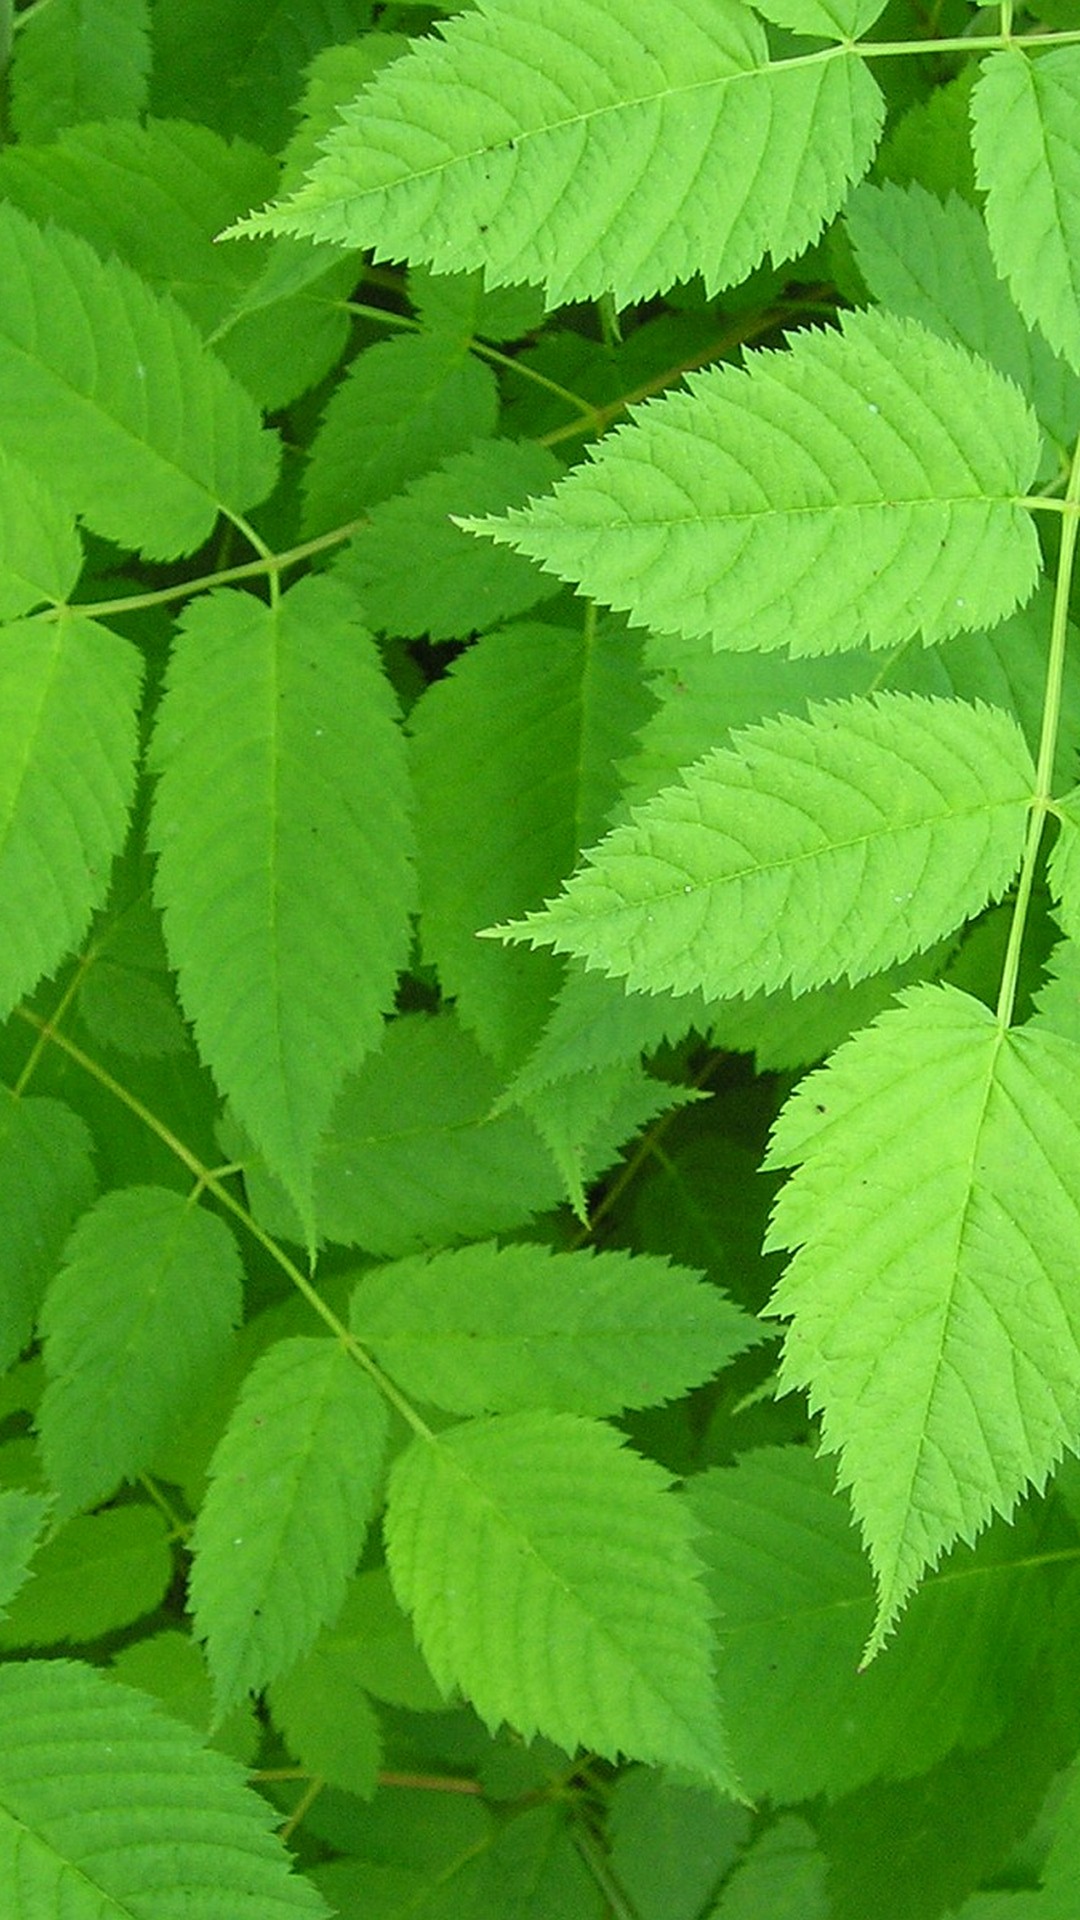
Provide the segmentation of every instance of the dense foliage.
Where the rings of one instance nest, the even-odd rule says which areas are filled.
[[[1080,809],[1075,557],[1080,506],[1080,5],[937,0],[481,0],[459,12],[398,0],[0,0],[0,1441],[0,1884],[5,1920],[286,1920],[935,1920],[1071,1920],[1080,1853]]]

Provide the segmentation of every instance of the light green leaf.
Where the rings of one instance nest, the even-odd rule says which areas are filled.
[[[1055,913],[1066,935],[1075,942],[1080,936],[1080,789],[1075,789],[1054,804],[1053,811],[1058,823],[1058,836],[1051,851],[1048,867],[1048,879],[1055,898]]]
[[[850,1491],[876,1576],[879,1608],[867,1652],[880,1648],[921,1576],[954,1541],[972,1541],[995,1512],[1008,1517],[1025,1489],[1041,1486],[1080,1422],[1080,1307],[1075,1288],[1080,1232],[1080,1048],[1041,1028],[1002,1029],[985,1006],[947,987],[916,987],[800,1086],[777,1122],[768,1164],[798,1167],[777,1202],[767,1245],[796,1250],[769,1308],[790,1320],[780,1378],[784,1387],[805,1386],[821,1415],[824,1448],[841,1454],[840,1480]]]
[[[331,396],[311,446],[304,478],[304,531],[311,536],[349,522],[376,503],[395,494],[449,456],[465,451],[474,440],[494,432],[498,407],[498,390],[490,369],[468,354],[462,341],[420,334],[378,343],[358,355]],[[541,488],[558,469],[543,464]],[[415,571],[415,550],[409,555]]]
[[[691,1087],[675,1086],[648,1075],[637,1061],[628,1060],[597,1072],[583,1070],[522,1097],[519,1102],[549,1149],[561,1175],[565,1197],[582,1223],[588,1224],[587,1182],[613,1164],[621,1148],[662,1116],[681,1106],[708,1096]]]
[[[692,1480],[687,1497],[703,1531],[699,1544],[720,1623],[718,1677],[738,1772],[748,1792],[779,1804],[847,1793],[882,1776],[892,1780],[925,1773],[955,1747],[979,1749],[1003,1733],[1050,1638],[1050,1588],[1031,1521],[994,1529],[973,1551],[959,1548],[917,1594],[886,1655],[861,1674],[857,1666],[874,1618],[873,1582],[846,1500],[836,1492],[834,1467],[805,1448],[760,1447],[742,1456],[736,1467],[713,1470]]]
[[[158,1511],[144,1504],[131,1504],[72,1519],[42,1545],[31,1563],[29,1576],[0,1625],[0,1650],[92,1641],[134,1623],[160,1606],[173,1577],[173,1558],[164,1520]]]
[[[525,1099],[573,1074],[594,1073],[681,1039],[693,1027],[704,1034],[709,1028],[712,1011],[701,995],[636,994],[625,991],[623,984],[572,966],[565,977],[543,1035],[509,1088],[503,1104]]]
[[[137,116],[146,105],[150,55],[150,0],[52,0],[22,21],[15,39],[10,77],[12,126],[22,142],[44,142],[59,129],[77,122]]]
[[[555,1252],[541,1245],[487,1243],[405,1261],[366,1273],[352,1296],[351,1328],[405,1391],[456,1413],[510,1412],[544,1408],[604,1415],[673,1399],[701,1384],[763,1335],[752,1319],[693,1273],[647,1254]]]
[[[538,1732],[569,1749],[581,1744],[613,1759],[619,1754],[691,1769],[725,1793],[735,1789],[711,1683],[708,1621],[687,1512],[668,1492],[663,1470],[627,1450],[615,1430],[574,1415],[536,1412],[471,1422],[411,1444],[392,1470],[386,1521],[388,1564],[401,1603],[412,1613],[420,1647],[442,1689],[461,1688],[491,1728],[506,1719],[527,1738]]]
[[[340,1343],[330,1339],[296,1337],[279,1341],[254,1363],[211,1466],[211,1485],[195,1525],[190,1594],[197,1630],[206,1643],[219,1719],[248,1691],[257,1691],[285,1672],[311,1648],[320,1627],[339,1612],[372,1515],[386,1436],[387,1414],[377,1390]]]
[[[0,206],[0,278],[6,291],[0,323],[0,446],[18,457],[98,534],[159,560],[190,552],[206,538],[221,507],[241,511],[264,497],[276,477],[276,440],[262,429],[255,405],[204,345],[184,312],[168,298],[155,295],[119,260],[102,261],[85,241],[56,227],[42,232],[11,205]],[[104,359],[97,349],[102,339],[112,343]]]
[[[381,1048],[348,1081],[337,1104],[316,1172],[316,1212],[324,1238],[388,1257],[513,1229],[560,1202],[563,1187],[554,1163],[530,1122],[521,1113],[493,1114],[501,1084],[498,1072],[448,1011],[438,1016],[410,1015],[392,1021]],[[263,1225],[287,1238],[302,1239],[299,1221],[255,1164],[246,1169],[251,1200]]]
[[[735,748],[715,752],[604,840],[557,900],[508,929],[508,937],[551,945],[644,991],[700,992],[715,999],[790,985],[796,993],[846,975],[853,982],[927,946],[1004,890],[1018,862],[1035,771],[1015,720],[996,709],[895,693],[812,708],[809,719],[781,718],[737,735]]]
[[[1000,621],[1032,593],[1041,564],[1033,520],[1018,503],[1037,473],[1040,449],[1038,425],[1016,387],[981,362],[910,321],[871,310],[843,316],[839,330],[802,332],[786,351],[748,354],[746,371],[729,365],[685,376],[688,389],[642,405],[546,498],[495,521],[466,521],[472,530],[516,549],[641,625],[734,650],[788,647],[793,656],[895,644],[918,635],[926,644]]]
[[[0,1611],[5,1611],[25,1582],[49,1504],[45,1497],[19,1488],[5,1488],[0,1493]]]
[[[486,634],[455,661],[445,677],[431,684],[410,715],[411,761],[419,815],[420,928],[424,957],[437,966],[442,989],[454,997],[459,1017],[495,1059],[515,1061],[537,1040],[560,974],[554,963],[476,940],[479,929],[522,912],[557,886],[582,847],[601,834],[619,793],[618,764],[648,710],[636,643],[609,623],[590,624],[584,632],[536,622]]]
[[[357,595],[370,625],[400,636],[450,640],[515,617],[559,591],[516,555],[482,550],[454,523],[458,515],[502,511],[551,486],[560,470],[552,454],[534,443],[492,438],[450,457],[409,485],[402,494],[377,505],[336,564],[336,571]]]
[[[884,11],[886,0],[762,0],[756,9],[767,19],[795,33],[840,40],[861,36]]]
[[[297,1204],[310,1238],[313,1163],[335,1097],[347,1073],[378,1040],[409,945],[408,915],[413,903],[405,755],[394,699],[376,650],[341,585],[311,576],[284,595],[276,609],[236,590],[219,592],[192,605],[173,655],[153,745],[153,763],[160,777],[151,830],[158,853],[157,888],[169,950],[201,1051],[242,1125]]]
[[[1026,320],[1039,326],[1052,347],[1080,370],[1080,48],[1065,45],[1034,58],[1014,47],[995,52],[985,62],[972,99],[973,141],[979,187],[986,193],[986,221],[995,260]]]
[[[0,1018],[5,1018],[18,1001],[80,941],[107,892],[112,861],[122,849],[134,790],[137,741],[136,714],[142,665],[133,645],[78,614],[50,623],[30,621],[0,629],[0,737],[5,745],[0,765]]]
[[[46,1284],[54,1272],[73,1220],[91,1202],[95,1189],[91,1136],[81,1118],[57,1100],[17,1097],[0,1094],[0,1373],[5,1372],[29,1341]]]
[[[523,285],[485,288],[482,273],[439,275],[419,266],[409,272],[407,284],[410,299],[425,330],[467,341],[477,338],[495,342],[514,341],[541,328],[545,317],[542,297],[536,288]]]
[[[66,601],[82,568],[82,547],[73,516],[52,491],[13,455],[0,449],[0,623],[16,619],[44,601],[56,604]]]
[[[484,0],[386,70],[344,114],[305,184],[281,205],[240,224],[236,232],[290,232],[432,264],[440,272],[483,269],[488,286],[524,281],[545,285],[550,306],[612,292],[618,306],[640,300],[700,271],[709,291],[741,281],[768,251],[779,262],[810,245],[870,163],[883,120],[883,101],[876,83],[853,51],[827,63],[771,68],[764,28],[738,0],[662,0],[644,11],[635,0],[577,0],[571,11],[557,0]]]
[[[895,314],[911,318],[933,332],[968,349],[1014,381],[1055,443],[1048,477],[1052,477],[1080,427],[1080,379],[1050,349],[1042,335],[1027,329],[996,269],[981,211],[952,194],[945,204],[915,183],[906,188],[861,186],[852,197],[844,217],[860,273],[875,299]]]
[[[39,1320],[48,1382],[37,1418],[44,1464],[61,1516],[99,1502],[153,1463],[156,1454],[175,1437],[197,1394],[210,1384],[228,1352],[231,1330],[241,1317],[242,1271],[236,1241],[222,1221],[180,1194],[160,1187],[114,1189],[82,1216],[66,1248],[63,1267],[48,1290]]]
[[[0,1875],[11,1920],[42,1920],[62,1913],[67,1920],[142,1920],[198,1912],[200,1920],[329,1920],[329,1910],[309,1883],[289,1875],[287,1855],[271,1829],[277,1816],[265,1800],[247,1787],[237,1764],[204,1748],[193,1730],[164,1715],[147,1697],[77,1662],[37,1662],[7,1665],[0,1673]]]

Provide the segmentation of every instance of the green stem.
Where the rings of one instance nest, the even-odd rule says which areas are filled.
[[[44,609],[31,617],[44,621],[57,620],[75,611],[88,618],[101,618],[166,604],[221,586],[280,572],[345,541],[367,523],[363,517],[281,553],[273,554],[264,548],[264,557],[151,592],[95,603],[65,604]]]
[[[1068,634],[1068,614],[1080,518],[1080,441],[1076,442],[1063,506],[1065,510],[1058,561],[1041,731],[1037,758],[1035,786],[1003,969],[996,1018],[1004,1029],[1010,1024],[1014,1009],[1021,955],[1044,826],[1052,805],[1053,766],[1056,752]]]
[[[432,1431],[317,1291],[312,1281],[234,1195],[215,1172],[204,1165],[196,1154],[136,1096],[52,1023],[22,1007],[16,1010],[20,1017],[85,1071],[141,1121],[191,1173],[196,1182],[239,1222],[266,1252],[354,1359],[360,1365],[418,1436],[433,1441]]]

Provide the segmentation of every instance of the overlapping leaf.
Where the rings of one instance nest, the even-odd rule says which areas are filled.
[[[111,864],[123,845],[134,788],[137,745],[136,711],[141,675],[140,657],[128,642],[84,617],[76,615],[50,623],[28,622],[0,629],[0,734],[5,748],[0,763],[0,1018],[73,949],[107,893]]]
[[[616,765],[647,711],[635,645],[608,623],[584,631],[524,622],[483,636],[425,694],[413,711],[411,762],[418,800],[421,933],[425,957],[437,966],[443,990],[455,997],[459,1016],[495,1058],[516,1058],[536,1037],[558,975],[556,968],[493,948],[474,937],[483,926],[519,913],[558,884],[582,846],[600,833],[619,792]]]
[[[113,1190],[81,1218],[66,1249],[63,1267],[50,1287],[39,1320],[48,1379],[38,1421],[46,1473],[63,1513],[91,1506],[114,1492],[120,1482],[151,1466],[159,1448],[173,1438],[194,1397],[212,1381],[227,1351],[230,1333],[240,1316],[242,1275],[236,1242],[221,1220],[170,1189],[143,1187]]]
[[[55,0],[22,22],[15,42],[10,76],[12,125],[23,143],[47,141],[57,129],[77,122],[137,116],[145,106],[150,59],[150,0]]]
[[[288,1669],[310,1649],[320,1628],[339,1612],[373,1511],[386,1434],[387,1413],[376,1388],[337,1341],[297,1336],[276,1342],[254,1365],[211,1465],[211,1484],[194,1529],[191,1601],[198,1631],[206,1641],[219,1718],[248,1691],[259,1690]]]
[[[498,406],[497,388],[491,370],[464,352],[464,342],[420,334],[379,343],[359,355],[331,396],[312,443],[304,481],[306,533],[315,534],[354,519],[377,502],[395,494],[432,467],[494,430]]]
[[[12,206],[0,206],[0,280],[5,288],[0,324],[0,446],[16,454],[98,533],[156,560],[190,552],[206,538],[221,507],[240,512],[266,495],[276,476],[276,439],[262,429],[255,404],[203,344],[187,316],[168,298],[156,295],[119,260],[103,261],[85,241],[56,227],[42,232]]]
[[[1033,58],[1015,46],[995,52],[985,63],[972,98],[973,140],[979,185],[986,194],[986,220],[995,260],[1025,318],[1040,327],[1052,347],[1080,371],[1080,47],[1065,45]]]
[[[402,1262],[368,1273],[353,1293],[351,1328],[406,1391],[451,1411],[468,1414],[547,1408],[602,1414],[671,1399],[708,1379],[762,1334],[751,1318],[692,1273],[646,1254],[562,1252],[524,1243],[500,1248],[490,1242]]]
[[[48,1510],[48,1503],[45,1497],[20,1488],[4,1488],[0,1493],[0,1611],[5,1611],[27,1576],[37,1539]]]
[[[715,1469],[691,1481],[689,1501],[704,1530],[700,1544],[719,1618],[719,1677],[738,1769],[748,1791],[782,1803],[843,1794],[881,1776],[896,1780],[925,1772],[954,1747],[979,1748],[1003,1732],[1050,1637],[1050,1592],[1033,1527],[996,1528],[973,1552],[960,1549],[915,1598],[886,1657],[861,1674],[857,1663],[875,1614],[872,1580],[846,1501],[835,1492],[833,1466],[804,1448],[761,1448],[743,1455],[736,1468]]]
[[[612,292],[619,305],[639,300],[699,271],[710,289],[739,282],[768,252],[778,261],[794,256],[812,242],[871,161],[884,114],[881,93],[860,58],[846,50],[831,62],[771,67],[765,31],[750,10],[732,0],[663,0],[644,10],[633,0],[578,0],[571,11],[554,0],[483,0],[385,71],[344,115],[305,184],[284,203],[243,223],[238,232],[293,232],[431,264],[443,272],[483,268],[488,284],[543,283],[550,305]]]
[[[289,1875],[287,1855],[271,1829],[276,1816],[265,1800],[248,1788],[237,1764],[207,1749],[193,1729],[163,1714],[147,1697],[77,1662],[9,1663],[0,1673],[0,1879],[10,1920],[63,1913],[82,1920],[125,1920],[197,1910],[202,1920],[322,1920],[330,1911],[309,1883]]]
[[[1056,803],[1054,809],[1058,822],[1058,835],[1051,852],[1048,870],[1049,881],[1056,900],[1056,914],[1065,932],[1073,942],[1080,938],[1080,791],[1074,790]]]
[[[995,1512],[1008,1516],[1025,1488],[1041,1485],[1065,1446],[1074,1444],[1080,1418],[1080,1302],[1075,1283],[1080,1247],[1080,1048],[1042,1028],[1003,1029],[983,1005],[949,988],[920,987],[845,1046],[793,1096],[775,1129],[769,1164],[799,1166],[777,1203],[768,1244],[797,1250],[770,1307],[790,1319],[781,1376],[785,1386],[805,1386],[821,1416],[824,1446],[841,1454],[840,1472],[866,1540],[877,1581],[878,1610],[869,1648],[880,1647],[925,1569],[954,1541],[972,1541]]]
[[[1052,475],[1080,425],[1080,379],[1048,346],[1044,336],[1027,328],[997,271],[981,212],[952,193],[945,204],[914,182],[907,187],[863,185],[854,194],[844,217],[859,269],[873,296],[893,313],[910,317],[944,338],[964,346],[1008,376],[1028,398],[1037,417],[1054,440]]]
[[[491,1728],[506,1719],[527,1737],[538,1731],[569,1749],[581,1744],[613,1758],[618,1754],[689,1768],[726,1792],[734,1786],[710,1676],[708,1616],[686,1511],[668,1492],[663,1470],[624,1449],[615,1430],[572,1414],[537,1412],[473,1421],[413,1444],[394,1464],[386,1520],[389,1568],[401,1603],[412,1613],[420,1646],[441,1688],[461,1687]]]
[[[514,547],[641,625],[736,650],[788,647],[794,656],[892,644],[917,636],[927,643],[998,622],[1031,594],[1039,574],[1039,546],[1031,518],[1018,503],[1036,473],[1040,454],[1037,423],[1017,389],[988,366],[912,322],[873,310],[844,316],[840,330],[799,334],[788,351],[748,355],[748,371],[726,366],[687,376],[688,389],[644,405],[548,497],[493,521],[467,521],[472,530]]]
[[[82,566],[82,548],[71,510],[17,458],[6,452],[0,454],[0,622],[12,621],[43,602],[60,603],[66,600],[75,584]]]
[[[56,1266],[73,1220],[92,1200],[95,1185],[91,1137],[83,1121],[62,1102],[36,1097],[17,1099],[4,1093],[0,1098],[0,1371],[6,1371],[30,1339],[41,1298]]]
[[[507,930],[507,938],[532,940],[583,957],[589,966],[627,979],[632,989],[727,997],[790,984],[796,993],[844,975],[855,981],[927,946],[1005,889],[1019,859],[1035,769],[1013,718],[995,709],[897,694],[813,708],[809,719],[782,718],[736,736],[736,746],[705,759],[600,844],[560,897]]]
[[[33,1558],[28,1582],[21,1588],[0,1625],[0,1650],[89,1642],[133,1624],[161,1606],[174,1575],[173,1554],[162,1515],[149,1505],[132,1503],[73,1518],[43,1543]]]
[[[413,891],[404,753],[393,696],[374,648],[343,589],[333,581],[309,577],[270,607],[246,593],[224,592],[202,599],[188,612],[172,661],[154,744],[154,763],[161,774],[152,827],[159,855],[157,885],[169,949],[204,1058],[272,1171],[286,1184],[310,1237],[313,1166],[318,1143],[345,1075],[377,1041],[407,952]]]

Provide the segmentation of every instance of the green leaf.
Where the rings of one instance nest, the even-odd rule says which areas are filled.
[[[722,1891],[721,1898],[709,1915],[709,1920],[829,1920],[833,1911],[829,1896],[827,1860],[820,1849],[817,1834],[805,1819],[787,1814],[765,1829],[756,1839]]]
[[[497,386],[490,369],[468,354],[461,341],[418,334],[379,343],[360,353],[332,394],[312,443],[304,478],[304,530],[315,535],[356,518],[374,504],[396,494],[440,462],[494,431],[498,406]],[[541,460],[539,486],[545,486],[558,469]]]
[[[52,1277],[73,1220],[90,1204],[95,1188],[91,1137],[83,1121],[64,1104],[52,1099],[11,1097],[0,1094],[0,1325],[0,1372],[6,1371],[28,1343],[47,1282]]]
[[[115,1655],[110,1665],[114,1674],[127,1685],[138,1688],[160,1702],[170,1714],[194,1727],[201,1737],[208,1739],[213,1716],[212,1687],[202,1650],[188,1633],[167,1629],[129,1643]],[[252,1764],[264,1733],[252,1705],[246,1703],[229,1716],[213,1738],[213,1744],[248,1766]]]
[[[386,1436],[387,1412],[375,1387],[338,1341],[298,1337],[278,1341],[253,1365],[211,1466],[211,1485],[194,1527],[191,1603],[199,1635],[206,1641],[219,1719],[248,1691],[257,1691],[289,1669],[311,1647],[321,1626],[338,1614],[373,1511]]]
[[[421,1649],[443,1691],[460,1686],[490,1728],[506,1719],[527,1738],[538,1732],[571,1750],[579,1743],[613,1759],[621,1752],[650,1762],[687,1767],[725,1793],[735,1788],[715,1705],[710,1670],[708,1621],[686,1510],[667,1493],[668,1478],[658,1466],[627,1451],[615,1430],[574,1415],[535,1412],[471,1422],[412,1443],[391,1471],[386,1522],[388,1565],[401,1603],[412,1613]]]
[[[57,604],[67,600],[82,568],[82,547],[73,516],[52,491],[12,454],[0,450],[0,623],[16,619],[44,601]]]
[[[734,749],[717,751],[607,837],[557,900],[508,929],[509,937],[553,945],[641,990],[728,996],[790,984],[796,993],[845,975],[855,981],[927,946],[1004,890],[1019,860],[1035,770],[1014,719],[999,710],[909,695],[885,694],[811,709],[810,719],[781,718],[739,734]]]
[[[1029,399],[1035,414],[1055,442],[1051,478],[1080,427],[1080,379],[1052,352],[1042,336],[1027,329],[997,272],[981,211],[951,194],[946,205],[915,183],[906,188],[861,186],[852,197],[844,215],[860,273],[874,297],[893,313],[915,320],[929,330],[970,350],[1013,381]]]
[[[693,1273],[644,1254],[563,1252],[525,1243],[499,1248],[490,1242],[401,1262],[365,1274],[352,1296],[351,1329],[406,1392],[456,1413],[509,1412],[546,1408],[605,1415],[672,1399],[703,1383],[763,1334],[751,1319]]]
[[[611,1866],[617,1883],[627,1894],[634,1920],[700,1920],[708,1896],[730,1868],[747,1833],[750,1817],[747,1810],[715,1795],[681,1785],[652,1770],[635,1768],[624,1771],[611,1789],[607,1836]]]
[[[72,1518],[39,1549],[30,1566],[30,1577],[0,1624],[0,1650],[93,1641],[132,1624],[160,1607],[173,1577],[173,1556],[162,1515],[143,1503]]]
[[[155,295],[117,259],[102,261],[85,241],[54,227],[42,233],[11,205],[0,210],[0,275],[6,294],[0,324],[0,441],[84,518],[93,531],[159,561],[192,551],[208,536],[219,510],[241,511],[266,496],[276,476],[276,439],[262,430],[255,405],[204,345],[186,315],[171,300]],[[101,339],[112,343],[106,359],[97,350]]]
[[[923,986],[904,993],[903,1004],[844,1045],[825,1068],[802,1083],[777,1122],[768,1164],[798,1167],[777,1203],[767,1245],[796,1251],[768,1309],[791,1320],[780,1377],[784,1387],[805,1386],[821,1415],[824,1448],[841,1454],[840,1483],[848,1486],[876,1576],[879,1606],[867,1653],[880,1648],[922,1574],[955,1540],[972,1541],[995,1512],[1008,1517],[1025,1489],[1042,1485],[1080,1420],[1080,1311],[1074,1283],[1080,1240],[1080,1048],[1041,1028],[1004,1030],[983,1005],[949,988]]]
[[[1048,879],[1055,898],[1055,913],[1066,935],[1075,942],[1080,935],[1080,790],[1074,790],[1054,803],[1054,814],[1058,823],[1058,835],[1051,852],[1048,867]]]
[[[1032,519],[1019,504],[1040,462],[1038,425],[1018,390],[989,367],[910,321],[873,311],[842,316],[839,330],[799,333],[787,351],[748,354],[746,371],[729,365],[686,376],[687,388],[640,407],[546,498],[496,520],[463,524],[540,562],[547,570],[661,634],[704,635],[730,650],[788,648],[793,656],[895,644],[918,635],[926,644],[997,622],[1031,595],[1039,571],[1038,543]]]
[[[522,912],[557,886],[581,847],[602,832],[619,793],[617,766],[648,710],[636,646],[607,622],[582,632],[535,622],[483,635],[427,690],[410,715],[411,761],[418,806],[420,925],[424,957],[437,967],[443,991],[454,996],[459,1017],[495,1059],[515,1061],[537,1040],[559,972],[554,964],[476,940],[479,929]]]
[[[401,495],[377,504],[338,562],[335,570],[354,590],[372,627],[403,636],[448,640],[520,615],[559,590],[516,555],[482,550],[453,523],[459,515],[511,507],[553,484],[560,470],[552,454],[534,443],[491,439],[444,459],[437,468],[410,483]]]
[[[863,1674],[856,1669],[874,1617],[873,1583],[846,1501],[836,1493],[832,1468],[805,1449],[758,1447],[732,1468],[717,1469],[693,1479],[687,1496],[703,1531],[699,1545],[721,1625],[718,1676],[739,1775],[749,1792],[781,1804],[828,1794],[831,1799],[882,1776],[895,1780],[926,1772],[954,1747],[981,1748],[1004,1731],[1050,1638],[1049,1586],[1032,1523],[994,1529],[975,1550],[961,1549],[917,1594],[887,1653]]]
[[[361,1572],[348,1583],[344,1606],[332,1625],[324,1628],[316,1644],[316,1652],[323,1650],[347,1666],[351,1679],[379,1700],[417,1712],[439,1712],[445,1704],[418,1649],[408,1621],[395,1600],[385,1566]]]
[[[765,18],[795,33],[841,40],[860,36],[874,23],[885,9],[886,0],[765,0],[756,8]]]
[[[884,106],[878,86],[853,52],[831,62],[771,69],[765,32],[750,10],[731,0],[662,0],[644,12],[635,0],[579,0],[571,12],[554,0],[484,0],[381,74],[343,117],[304,185],[282,204],[241,224],[238,232],[290,232],[428,263],[441,272],[482,269],[489,286],[524,281],[545,285],[549,306],[612,292],[617,306],[640,300],[700,271],[709,291],[742,280],[767,252],[780,262],[809,246],[869,164],[880,132]]]
[[[254,7],[249,0],[154,0],[154,64],[150,102],[155,113],[204,121],[230,137],[240,134],[275,152],[292,131],[291,109],[300,92],[307,63],[328,43],[352,39],[369,14],[361,0],[262,0]]]
[[[290,1753],[313,1776],[363,1799],[370,1799],[377,1788],[382,1745],[378,1718],[358,1677],[349,1649],[320,1644],[269,1690],[270,1714]]]
[[[192,1730],[163,1714],[147,1697],[77,1662],[58,1661],[9,1665],[0,1672],[0,1871],[11,1920],[36,1920],[61,1913],[73,1920],[161,1920],[197,1911],[201,1920],[288,1920],[289,1915],[329,1920],[329,1910],[309,1883],[289,1875],[287,1855],[271,1829],[276,1816],[265,1800],[248,1788],[236,1763],[205,1749]]]
[[[0,1493],[0,1611],[5,1611],[25,1582],[48,1509],[48,1500],[42,1496],[19,1488],[5,1488]]]
[[[171,957],[203,1057],[269,1166],[285,1183],[311,1236],[313,1159],[344,1076],[378,1040],[409,945],[408,916],[413,900],[404,749],[393,696],[375,649],[340,584],[314,576],[299,582],[274,608],[238,591],[219,591],[192,604],[173,655],[153,745],[153,763],[160,775],[152,835],[158,851],[157,891]]]
[[[134,789],[137,746],[136,711],[142,667],[134,647],[105,628],[77,614],[51,623],[29,621],[0,629],[0,733],[5,747],[0,777],[0,1019],[84,937],[93,912],[105,899],[112,861],[122,848]]]
[[[39,1320],[48,1382],[37,1422],[47,1478],[58,1495],[60,1515],[97,1504],[150,1465],[161,1448],[174,1438],[196,1395],[221,1367],[242,1308],[242,1275],[236,1241],[222,1221],[183,1196],[163,1188],[143,1187],[111,1191],[81,1218],[67,1246],[62,1269],[48,1290]]]
[[[150,0],[52,0],[22,21],[15,42],[10,77],[12,126],[22,142],[41,142],[49,139],[58,129],[82,121],[137,116],[146,105],[150,55]]]
[[[1080,152],[1080,48],[1065,45],[1033,59],[1016,47],[996,51],[985,62],[972,99],[973,141],[979,187],[986,193],[986,219],[994,258],[1026,320],[1040,328],[1052,347],[1080,372]]]
[[[448,1012],[438,1016],[410,1015],[391,1022],[382,1046],[348,1081],[336,1107],[316,1173],[316,1212],[325,1238],[392,1258],[427,1247],[513,1229],[560,1202],[563,1189],[552,1159],[530,1122],[521,1113],[493,1114],[501,1083],[496,1069]],[[255,1168],[247,1168],[249,1189],[261,1223],[291,1239],[303,1237],[298,1221]]]

